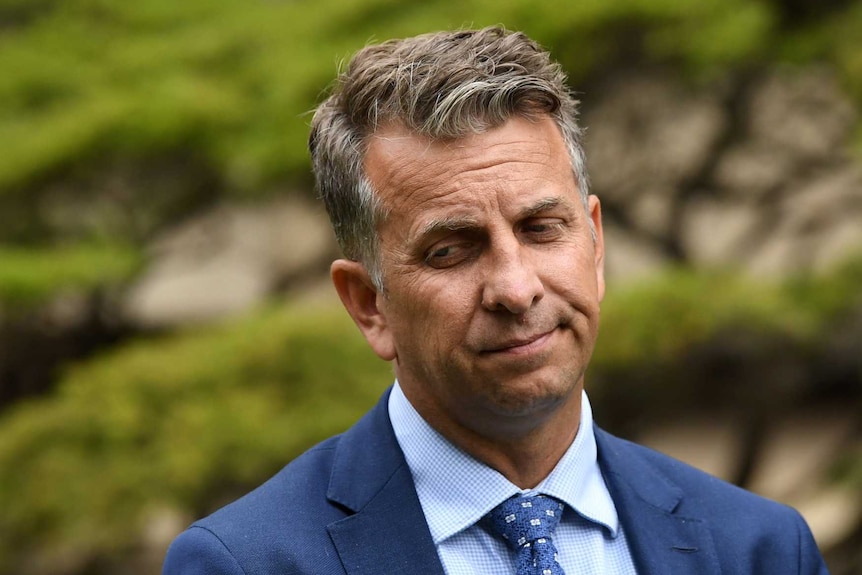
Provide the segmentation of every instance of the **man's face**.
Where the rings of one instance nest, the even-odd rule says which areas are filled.
[[[604,291],[602,264],[603,246],[599,201],[591,196],[589,214],[584,211],[561,133],[550,117],[535,122],[516,117],[497,129],[449,142],[433,142],[393,125],[381,130],[371,139],[365,161],[366,173],[389,215],[379,228],[381,264],[386,293],[374,295],[378,319],[375,330],[363,330],[378,355],[395,362],[396,375],[409,400],[430,423],[448,435],[466,430],[485,436],[527,429],[578,398],[597,334],[600,302]],[[597,240],[592,240],[590,220],[596,228]]]

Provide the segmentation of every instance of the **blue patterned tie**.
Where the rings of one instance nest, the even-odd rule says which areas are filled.
[[[517,575],[565,575],[563,569],[556,559],[557,551],[551,539],[554,530],[559,522],[563,505],[550,497],[538,495],[530,497],[518,496],[508,499],[490,512],[489,517],[494,530],[501,535],[510,547],[517,552]]]

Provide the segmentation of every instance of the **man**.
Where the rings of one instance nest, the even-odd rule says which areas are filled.
[[[491,29],[438,33],[364,48],[354,58],[312,121],[310,147],[317,183],[346,258],[333,262],[330,274],[342,302],[376,354],[393,365],[397,382],[378,405],[350,430],[311,449],[257,490],[189,528],[174,542],[165,562],[164,574],[549,574],[749,574],[827,573],[807,526],[795,511],[743,491],[657,453],[613,437],[593,425],[583,379],[596,339],[604,287],[602,222],[599,199],[589,194],[575,104],[558,64],[524,35]]]

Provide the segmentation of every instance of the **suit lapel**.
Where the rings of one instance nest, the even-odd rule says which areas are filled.
[[[373,410],[341,438],[335,455],[328,493],[329,499],[355,513],[328,526],[329,533],[347,573],[351,575],[378,575],[382,573],[444,575],[443,570],[416,493],[411,474],[392,430],[388,415],[388,392]]]
[[[619,515],[639,575],[697,574],[702,575],[719,574],[720,569],[706,518],[685,516],[677,512],[683,497],[682,490],[661,474],[629,444],[596,428],[596,436],[600,466]]]

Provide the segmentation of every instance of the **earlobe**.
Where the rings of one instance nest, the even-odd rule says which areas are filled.
[[[595,233],[595,239],[594,244],[596,277],[599,302],[602,301],[605,293],[604,268],[604,244],[601,213],[601,207],[599,198],[594,195],[590,195],[588,200],[589,204],[589,214]]]
[[[385,315],[378,305],[378,292],[365,268],[361,263],[344,259],[334,260],[331,266],[331,277],[335,288],[345,308],[375,353],[382,359],[389,362],[395,358],[395,351],[390,329]]]

